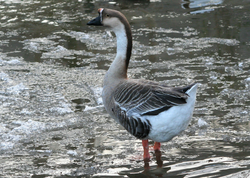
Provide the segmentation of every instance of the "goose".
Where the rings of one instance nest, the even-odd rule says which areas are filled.
[[[116,10],[104,8],[99,8],[98,11],[99,15],[94,19],[88,22],[87,25],[100,26],[108,27],[115,33],[117,41],[117,47],[116,56],[109,68],[104,77],[102,96],[104,106],[109,115],[117,122],[121,125],[131,134],[137,138],[142,140],[142,144],[144,152],[143,156],[144,160],[150,160],[149,147],[148,139],[155,141],[154,142],[153,150],[160,150],[161,142],[165,142],[169,141],[186,129],[192,117],[196,99],[196,94],[198,83],[193,83],[187,86],[181,87],[172,87],[153,81],[137,79],[130,79],[127,75],[127,71],[131,55],[132,47],[132,38],[131,29],[128,21],[122,13]]]

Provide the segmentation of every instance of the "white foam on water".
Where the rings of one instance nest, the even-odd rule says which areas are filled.
[[[33,112],[28,110],[27,108],[23,108],[20,113],[20,114],[27,115],[32,115],[33,113]]]
[[[94,94],[94,96],[98,105],[102,105],[103,103],[102,99],[101,95],[102,97],[102,92],[103,88],[101,87],[91,87],[92,90]]]
[[[33,39],[29,39],[22,41],[24,44],[23,50],[24,49],[29,50],[29,51],[37,53],[41,53],[41,51],[48,51],[54,48],[54,46],[58,43],[54,41],[47,38],[31,38]]]
[[[101,95],[102,97],[102,92],[103,88],[101,87],[91,87],[91,89],[93,92],[95,100],[96,100],[97,106],[90,106],[86,105],[84,111],[86,111],[93,110],[98,108],[103,107],[103,101]]]
[[[22,0],[4,0],[4,3],[9,4],[15,4],[13,3],[17,4],[15,3],[24,4],[28,4],[32,2],[31,0],[24,1]]]
[[[21,61],[19,61],[23,58],[14,58],[10,60],[1,60],[0,58],[0,65],[7,65],[5,64],[10,65],[14,65],[21,64]]]
[[[78,155],[76,151],[72,150],[68,150],[67,153],[68,155],[73,156],[77,156]]]
[[[93,107],[86,105],[84,111],[87,111],[92,110],[97,108],[98,107]]]
[[[67,34],[67,35],[72,37],[76,39],[77,40],[81,41],[89,39],[91,39],[89,34],[87,34],[83,32],[80,32],[72,31],[68,33]]]
[[[207,128],[209,125],[207,122],[200,118],[199,117],[198,123],[198,127],[201,128]]]
[[[46,123],[35,121],[34,121],[30,119],[27,121],[19,121],[21,120],[13,122],[13,124],[21,125],[11,130],[10,134],[17,135],[31,135],[33,133],[38,131],[42,131],[46,129]]]
[[[29,83],[25,80],[20,82],[18,78],[10,77],[6,72],[0,72],[0,82],[1,86],[0,91],[0,152],[6,153],[16,149],[20,143],[24,140],[28,139],[33,136],[39,135],[40,133],[44,133],[51,130],[60,129],[70,126],[74,126],[79,121],[74,119],[61,120],[60,122],[52,117],[72,113],[71,104],[66,100],[64,95],[60,93],[56,93],[52,90],[45,91],[42,89],[38,89],[30,88]],[[30,100],[29,94],[32,93],[34,100]],[[41,116],[46,116],[46,121],[42,118],[38,118]]]
[[[59,103],[62,105],[59,107],[53,107],[49,109],[51,112],[56,112],[61,115],[71,113],[73,112],[70,107],[70,104],[66,103]]]
[[[24,91],[25,90],[29,89],[22,83],[19,84],[15,85],[7,88],[7,93],[10,94],[17,95]]]
[[[78,122],[78,120],[74,118],[73,118],[66,121],[56,122],[47,122],[35,121],[31,119],[30,119],[26,121],[16,120],[18,121],[14,121],[9,125],[13,125],[16,126],[12,129],[10,129],[8,125],[0,123],[0,152],[3,151],[10,151],[15,148],[16,144],[23,140],[42,133],[53,130],[62,129],[62,128],[74,125]],[[73,151],[74,152],[70,152],[67,154],[74,155],[78,154]]]
[[[3,72],[0,72],[0,80],[8,82],[12,80],[11,79],[10,80],[9,75]]]
[[[50,50],[51,51],[45,52],[43,53],[41,58],[61,58],[73,55],[75,53],[71,50],[69,50],[62,46],[59,45],[55,47]]]
[[[9,61],[4,62],[7,64],[14,65],[22,63],[21,62],[21,61],[17,59],[13,59]]]
[[[41,131],[46,129],[46,124],[41,122],[35,121],[31,120],[25,121],[21,121],[19,120],[11,123],[14,125],[16,125],[18,126],[12,129],[12,130],[7,128],[7,125],[3,124],[0,125],[1,140],[3,140],[0,143],[0,150],[9,150],[13,148],[15,144],[19,142],[22,139],[29,135],[30,135],[41,132]]]

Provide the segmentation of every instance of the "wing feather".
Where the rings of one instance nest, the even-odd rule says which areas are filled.
[[[182,88],[180,87],[175,89],[157,83],[137,80],[137,81],[131,80],[120,83],[114,95],[114,99],[116,104],[120,107],[125,109],[128,116],[132,116],[133,114],[146,115],[156,115],[165,110],[169,109],[173,106],[185,104],[188,96],[184,91],[188,90],[184,87]]]

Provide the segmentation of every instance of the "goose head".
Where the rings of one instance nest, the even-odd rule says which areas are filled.
[[[99,26],[103,26],[111,28],[114,32],[122,28],[124,28],[124,26],[129,26],[129,24],[127,20],[123,14],[118,11],[112,9],[100,8],[98,10],[99,16],[92,20],[87,23],[87,25]]]
[[[107,27],[115,33],[117,38],[117,54],[115,59],[111,65],[110,68],[111,71],[116,71],[116,73],[122,73],[122,76],[127,77],[127,70],[131,54],[132,48],[132,38],[131,29],[129,23],[124,15],[120,12],[112,9],[100,8],[98,10],[99,16],[98,16],[94,19],[88,22],[87,25],[99,26],[103,26]],[[117,77],[120,74],[116,74]],[[119,69],[123,68],[123,70]]]

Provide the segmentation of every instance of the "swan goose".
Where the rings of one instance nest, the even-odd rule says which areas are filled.
[[[104,8],[98,9],[99,16],[87,23],[87,25],[102,26],[109,27],[116,34],[117,42],[117,53],[115,58],[110,67],[105,75],[103,89],[102,97],[105,108],[112,118],[124,127],[129,133],[142,140],[142,144],[144,149],[144,160],[149,160],[150,156],[149,152],[148,139],[155,141],[154,150],[160,150],[160,142],[167,142],[187,128],[192,116],[196,98],[196,93],[198,84],[196,83],[183,87],[170,87],[153,81],[130,79],[127,76],[127,71],[131,54],[132,46],[132,36],[130,26],[125,16],[118,11]]]

